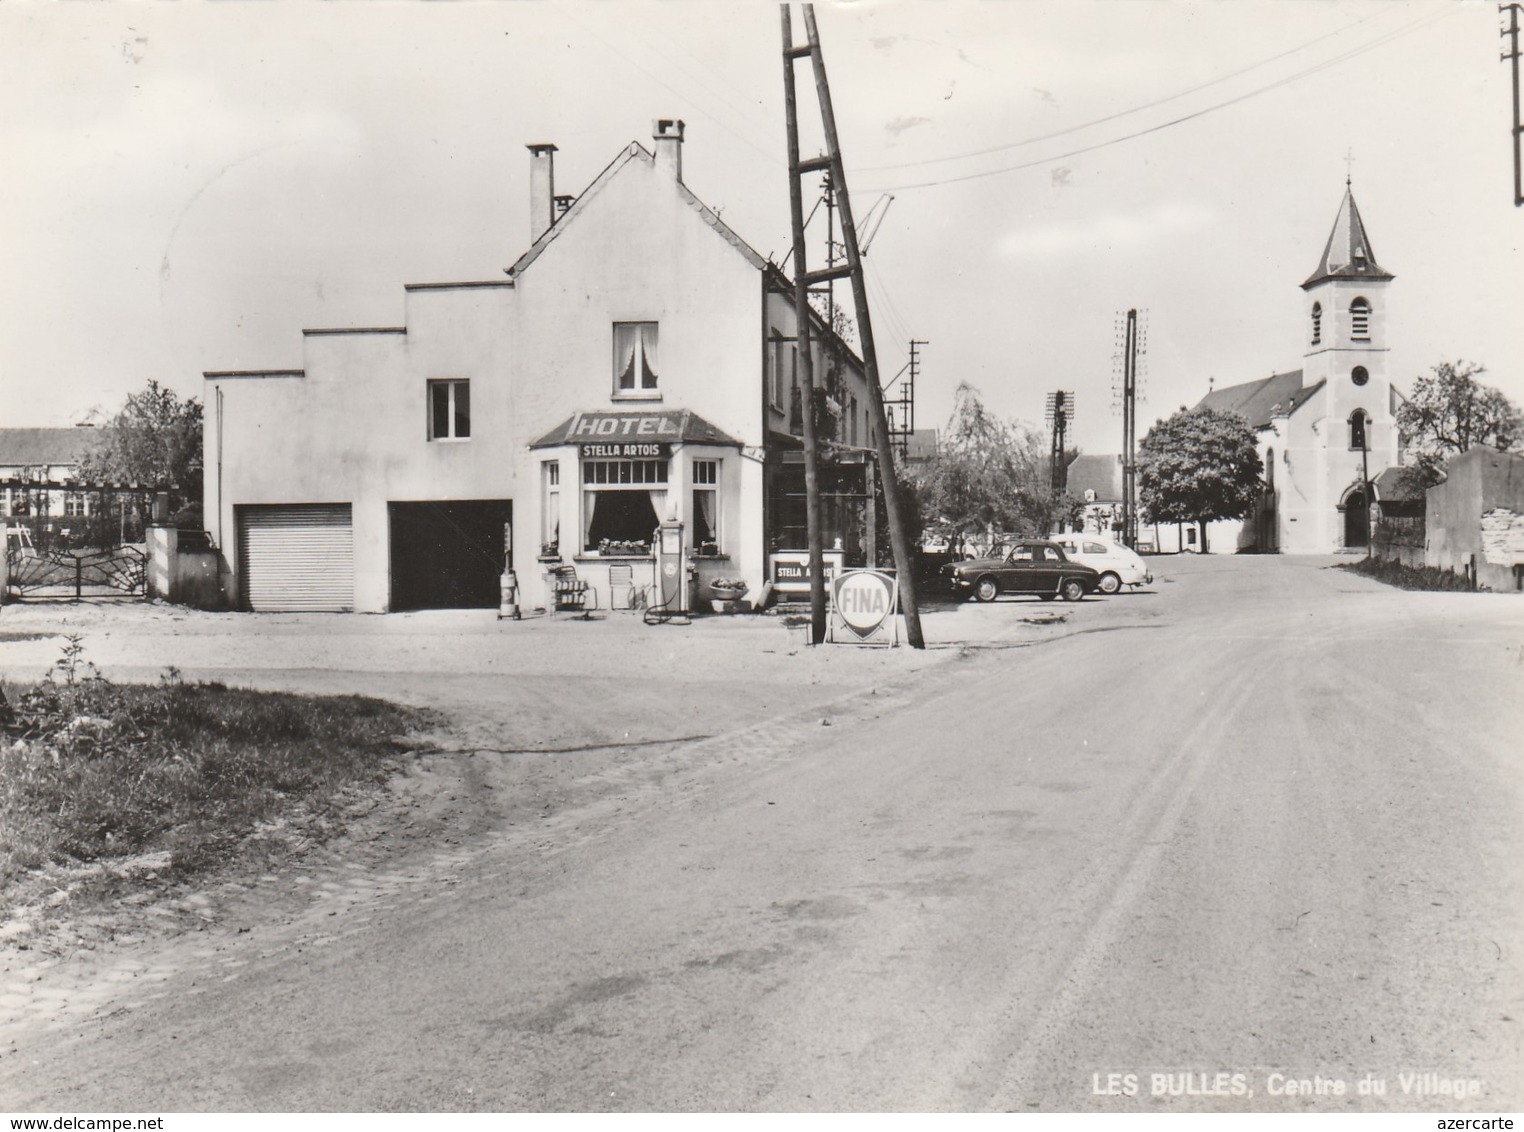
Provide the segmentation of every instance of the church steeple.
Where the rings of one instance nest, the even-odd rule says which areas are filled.
[[[1329,280],[1389,280],[1395,277],[1381,268],[1377,263],[1347,179],[1346,189],[1332,230],[1316,270],[1301,286],[1305,290]]]

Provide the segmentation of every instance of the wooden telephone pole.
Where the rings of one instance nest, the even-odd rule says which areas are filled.
[[[1524,123],[1521,119],[1520,100],[1520,67],[1519,24],[1521,4],[1515,2],[1500,5],[1500,11],[1509,13],[1510,25],[1500,31],[1501,35],[1510,37],[1511,50],[1502,56],[1502,61],[1512,61],[1512,134],[1513,146],[1515,207],[1524,206],[1524,185],[1521,181],[1521,137],[1524,133]]]
[[[913,648],[924,648],[915,588],[915,564],[904,524],[896,470],[880,380],[860,249],[838,139],[834,113],[812,4],[802,5],[808,44],[795,47],[788,5],[780,4],[782,32],[791,202],[796,317],[798,324],[800,380],[805,398],[803,429],[811,585],[812,644],[823,642],[825,631],[825,604],[814,425],[815,386],[810,347],[811,311],[807,297],[811,286],[841,277],[850,277],[866,375],[876,452],[908,641]],[[803,204],[801,176],[828,170],[841,214],[846,263],[813,273],[806,270]],[[794,62],[806,56],[811,59],[827,155],[807,160],[800,159]]]

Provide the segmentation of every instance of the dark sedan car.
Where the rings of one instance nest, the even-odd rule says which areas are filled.
[[[1059,545],[1045,540],[1026,540],[1015,544],[1004,557],[975,559],[950,564],[943,569],[950,575],[955,591],[962,596],[970,595],[982,602],[992,601],[1002,593],[1033,594],[1047,601],[1060,596],[1069,601],[1077,601],[1099,586],[1100,573],[1087,566],[1068,560]]]

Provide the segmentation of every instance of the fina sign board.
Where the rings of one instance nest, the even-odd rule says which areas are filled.
[[[839,623],[853,636],[844,638],[848,643],[874,643],[897,644],[898,589],[896,577],[869,568],[839,572],[831,581],[832,611],[832,629]],[[837,635],[833,632],[830,639],[837,640]]]

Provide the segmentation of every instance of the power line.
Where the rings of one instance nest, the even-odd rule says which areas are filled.
[[[1037,167],[1106,148],[1182,124],[1248,100],[1357,57],[1421,28],[1445,19],[1459,8],[1446,8],[1436,15],[1424,17],[1414,23],[1360,47],[1245,93],[1168,121],[1114,138],[1035,160],[970,174],[905,184],[871,186],[867,191],[888,191],[899,192],[965,182]]]
[[[875,172],[907,168],[984,156],[1054,139],[1169,103],[1232,80],[1284,58],[1298,53],[1325,40],[1339,36],[1389,10],[1383,8],[1359,20],[1283,52],[1198,85],[1162,98],[1056,131],[980,150],[965,153],[898,163],[861,167],[857,172]]]

